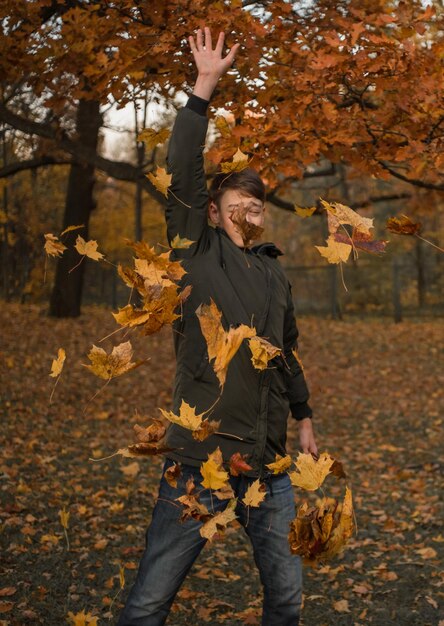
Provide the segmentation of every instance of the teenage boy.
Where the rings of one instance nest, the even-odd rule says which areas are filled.
[[[213,50],[210,30],[206,28],[189,39],[198,74],[193,94],[178,114],[170,140],[167,160],[172,179],[166,216],[169,243],[177,234],[194,242],[189,249],[175,249],[175,257],[181,259],[186,272],[182,285],[192,285],[191,294],[185,302],[181,318],[174,326],[174,340],[177,363],[172,409],[177,415],[183,399],[200,414],[214,406],[206,417],[220,421],[219,431],[201,442],[193,439],[190,431],[176,424],[170,425],[167,444],[175,450],[167,455],[164,472],[176,462],[181,462],[182,472],[175,489],[162,478],[137,577],[117,626],[160,626],[164,624],[177,591],[206,542],[199,532],[202,523],[192,518],[180,523],[182,508],[176,499],[186,493],[186,484],[190,477],[201,491],[200,500],[212,512],[223,511],[229,500],[220,500],[201,486],[200,466],[218,446],[226,463],[235,452],[241,453],[253,469],[229,480],[237,499],[236,514],[251,541],[264,592],[262,626],[296,626],[299,621],[302,580],[300,557],[291,554],[288,543],[289,524],[295,516],[294,495],[288,474],[273,475],[266,466],[285,454],[288,411],[298,422],[302,452],[317,454],[311,419],[312,412],[308,402],[309,394],[301,367],[294,354],[298,337],[290,286],[277,258],[282,253],[271,243],[248,247],[230,216],[243,209],[247,221],[261,227],[264,222],[265,187],[258,174],[252,169],[216,176],[208,193],[203,163],[203,151],[208,122],[205,111],[219,78],[231,67],[238,49],[238,44],[223,58],[224,34],[220,34]],[[282,350],[283,356],[274,359],[271,367],[259,372],[253,367],[248,344],[245,340],[229,365],[223,395],[211,364],[196,312],[200,304],[210,304],[211,298],[222,313],[222,322],[225,328],[242,324],[255,327],[257,334]],[[265,500],[257,507],[246,507],[241,501],[248,487],[258,476],[266,488]]]

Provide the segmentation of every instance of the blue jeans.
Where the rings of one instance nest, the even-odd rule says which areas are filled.
[[[192,519],[180,523],[182,505],[174,500],[185,493],[185,482],[192,476],[199,491],[202,478],[198,467],[182,465],[182,476],[178,481],[177,488],[172,488],[162,475],[159,491],[159,498],[154,509],[151,523],[146,535],[146,547],[140,562],[136,580],[130,592],[125,606],[120,616],[117,626],[160,626],[165,624],[171,606],[178,590],[206,542],[199,532],[202,523]],[[302,588],[301,558],[291,554],[287,539],[290,521],[295,517],[294,494],[287,473],[269,477],[265,482],[267,489],[265,500],[257,507],[247,507],[239,502],[254,479],[243,476],[230,477],[230,482],[238,500],[236,514],[250,539],[264,592],[262,626],[297,626],[299,622]],[[211,503],[209,489],[204,489],[199,499],[210,510],[221,511],[226,508],[228,500],[220,500],[213,496]],[[164,466],[164,472],[173,461],[167,460]]]

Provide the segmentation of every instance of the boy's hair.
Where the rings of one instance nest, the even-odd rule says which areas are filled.
[[[209,191],[210,200],[214,202],[219,209],[220,207],[220,200],[225,191],[230,189],[237,190],[242,193],[252,196],[264,202],[266,197],[266,192],[264,183],[258,173],[253,168],[246,168],[239,172],[233,172],[228,174],[224,173],[216,174],[211,184]]]

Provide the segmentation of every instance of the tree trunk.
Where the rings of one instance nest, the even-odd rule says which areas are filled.
[[[71,165],[68,182],[63,225],[63,229],[71,225],[77,225],[84,224],[83,228],[69,233],[63,238],[63,242],[68,248],[58,260],[56,270],[55,282],[51,296],[49,314],[58,317],[76,317],[80,315],[83,283],[86,258],[71,272],[69,271],[80,262],[80,257],[74,246],[77,235],[81,235],[87,241],[90,214],[94,206],[93,194],[94,182],[94,167],[83,162],[76,162]],[[99,131],[102,124],[99,102],[92,100],[80,100],[76,120],[77,140],[88,148],[96,150],[98,141]]]

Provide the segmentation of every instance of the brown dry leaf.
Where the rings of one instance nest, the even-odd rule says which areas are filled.
[[[44,249],[48,256],[60,257],[67,248],[64,244],[59,241],[57,237],[50,233],[43,234],[45,238],[45,242]]]
[[[310,217],[315,212],[317,208],[316,206],[307,208],[300,207],[295,205],[294,210],[296,214],[303,218]]]
[[[324,556],[330,558],[340,552],[343,548],[348,540],[352,535],[355,530],[354,516],[353,512],[352,493],[350,488],[346,487],[346,492],[344,498],[338,523],[333,526],[331,534],[326,544]]]
[[[168,484],[173,488],[177,488],[177,480],[180,478],[182,469],[180,463],[175,463],[168,468],[164,473],[165,478]]]
[[[149,149],[154,149],[157,145],[162,144],[167,140],[170,135],[170,130],[167,128],[162,128],[158,130],[151,128],[144,128],[139,134],[136,141],[144,142]]]
[[[239,452],[232,454],[229,463],[229,471],[232,476],[238,476],[242,473],[249,471],[253,469],[246,461],[245,459],[248,455],[247,454],[243,455]]]
[[[266,369],[268,366],[268,362],[277,356],[282,353],[281,349],[274,346],[264,338],[255,336],[249,339],[249,346],[252,353],[251,361],[255,369],[262,370]]]
[[[284,472],[289,469],[293,462],[291,456],[287,455],[283,457],[277,453],[276,457],[275,462],[266,465],[266,467],[272,470],[273,474],[278,474]]]
[[[231,328],[227,333],[224,329],[221,322],[221,313],[212,299],[210,305],[201,304],[196,311],[199,320],[202,333],[206,339],[209,360],[214,361],[213,368],[221,386],[225,384],[227,370],[229,363],[236,353],[244,339],[255,336],[256,330],[243,324],[236,328]]]
[[[292,485],[311,491],[318,489],[322,484],[329,473],[335,460],[328,453],[323,452],[316,461],[310,453],[299,453],[295,463],[297,470],[289,473]]]
[[[183,509],[181,516],[181,522],[185,521],[189,519],[193,519],[205,521],[211,516],[206,506],[199,502],[199,494],[195,492],[195,487],[193,479],[189,478],[186,484],[186,494],[175,499],[183,505]]]
[[[160,442],[153,443],[145,442],[147,443],[142,442],[138,443],[132,444],[124,448],[119,449],[115,454],[119,454],[124,457],[130,458],[143,457],[158,455],[167,453],[175,449],[170,447],[165,446]]]
[[[352,245],[336,241],[333,235],[330,235],[327,240],[327,246],[315,246],[319,251],[321,255],[327,259],[329,263],[336,264],[342,262],[346,262],[349,256],[352,249]]]
[[[103,379],[108,380],[112,379],[136,368],[145,363],[148,359],[136,362],[131,362],[133,351],[130,340],[113,347],[113,351],[109,355],[101,348],[94,345],[90,352],[87,355],[91,362],[91,365],[81,364],[90,369],[96,375]]]
[[[234,225],[237,232],[241,235],[244,246],[250,246],[255,240],[259,239],[264,231],[264,228],[253,223],[247,220],[247,214],[250,208],[250,202],[232,211],[231,215],[229,216]]]
[[[51,371],[49,375],[52,377],[56,377],[60,375],[61,374],[66,357],[66,353],[64,349],[63,348],[59,348],[58,350],[58,354],[57,358],[52,361]]]
[[[85,256],[93,260],[97,261],[105,257],[104,255],[97,250],[98,242],[94,240],[90,240],[87,242],[79,235],[78,235],[74,246],[80,255]]]
[[[364,233],[354,228],[353,229],[351,236],[347,233],[339,232],[335,232],[333,236],[336,242],[347,243],[353,246],[353,248],[362,250],[369,253],[377,254],[385,252],[386,244],[390,242],[387,240],[373,240],[372,235]]]
[[[329,233],[335,233],[341,224],[347,224],[366,234],[370,235],[370,228],[373,228],[373,218],[367,218],[360,215],[348,206],[335,202],[330,203],[320,198],[322,204],[328,213],[329,221]]]
[[[217,497],[220,500],[230,499],[235,498],[235,494],[230,484],[227,484],[222,488],[213,492],[213,495]]]
[[[211,541],[215,536],[216,534],[221,533],[225,530],[228,524],[236,519],[235,509],[237,500],[233,498],[228,504],[226,509],[217,513],[204,523],[200,530],[201,536]]]
[[[265,498],[266,496],[266,488],[264,484],[258,479],[251,483],[251,484],[246,491],[245,495],[242,501],[246,506],[258,507]]]
[[[238,148],[236,152],[233,156],[231,161],[223,162],[220,164],[221,172],[224,173],[239,172],[248,167],[249,161],[248,156],[245,154]]]
[[[387,230],[396,234],[413,235],[421,233],[421,223],[417,222],[413,222],[409,217],[404,214],[401,214],[401,217],[392,217],[387,220],[386,225]]]
[[[165,436],[166,431],[166,427],[162,420],[155,418],[151,418],[151,423],[146,427],[142,427],[137,424],[134,425],[134,429],[136,434],[137,439],[141,442],[146,443],[153,442],[157,442]]]
[[[171,185],[172,175],[167,173],[165,169],[157,166],[156,173],[148,173],[147,177],[156,189],[166,197],[168,196],[168,189]]]
[[[188,249],[193,244],[197,242],[190,240],[186,238],[181,238],[178,233],[172,240],[170,246],[173,249]]]
[[[208,455],[208,461],[201,463],[200,472],[203,478],[202,485],[205,488],[216,490],[223,489],[228,486],[229,474],[222,468],[222,457],[219,447],[214,452]]]

